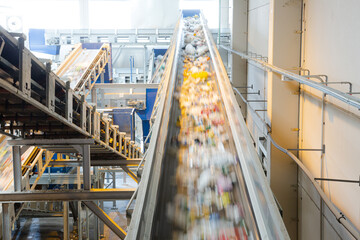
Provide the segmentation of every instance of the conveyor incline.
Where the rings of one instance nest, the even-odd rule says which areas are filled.
[[[116,159],[139,158],[141,155],[140,149],[124,135],[126,134],[118,131],[117,126],[113,125],[110,120],[106,118],[93,107],[85,101],[85,96],[77,94],[70,86],[70,83],[66,84],[56,75],[51,71],[49,64],[45,66],[30,51],[24,47],[24,37],[15,37],[4,29],[0,27],[0,79],[0,130],[5,133],[25,139],[51,139],[90,138],[94,139],[95,144],[91,144],[91,159],[109,160]]]
[[[234,230],[242,229],[241,237],[235,239],[289,239],[288,235],[270,188],[263,171],[257,154],[231,87],[227,74],[216,46],[206,25],[205,18],[201,15],[200,20],[205,39],[209,52],[205,54],[210,60],[210,80],[216,82],[216,90],[220,96],[221,110],[225,116],[225,126],[229,140],[225,141],[230,151],[236,158],[235,164],[229,167],[235,173],[236,181],[232,180],[234,189],[231,197],[242,210],[242,223],[238,225],[227,222],[230,227],[225,231],[217,226],[209,227],[216,216],[223,214],[211,206],[210,225],[207,211],[201,210],[195,214],[189,205],[194,206],[189,197],[183,199],[179,202],[179,196],[185,196],[192,192],[190,185],[186,187],[179,185],[179,181],[187,182],[186,178],[190,178],[189,171],[194,171],[191,168],[183,172],[183,176],[177,169],[185,161],[203,161],[210,158],[209,154],[205,154],[197,160],[181,156],[188,145],[187,143],[179,143],[179,116],[184,115],[183,109],[179,104],[179,90],[185,82],[186,72],[183,67],[185,46],[184,41],[185,36],[184,17],[188,12],[184,12],[175,29],[171,44],[168,51],[169,54],[160,86],[164,89],[158,93],[155,120],[152,126],[152,135],[148,150],[145,156],[145,164],[140,184],[137,193],[135,206],[128,232],[127,239],[168,239],[172,238],[183,239],[201,239],[213,232],[212,239],[217,239],[225,232],[229,233]],[[216,224],[224,224],[224,221],[215,220]],[[177,210],[173,213],[174,205]],[[247,233],[243,234],[245,228]],[[199,235],[189,235],[195,233]]]

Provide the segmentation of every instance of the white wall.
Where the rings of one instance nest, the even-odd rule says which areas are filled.
[[[247,47],[249,52],[257,53],[265,57],[269,56],[268,55],[269,25],[269,10],[270,0],[250,0],[248,8],[248,43]],[[248,92],[256,92],[260,89],[260,95],[248,95],[248,99],[267,99],[267,73],[253,64],[248,62],[247,69],[248,73],[247,78],[247,85],[249,86],[253,85],[253,89],[248,89]],[[251,132],[254,139],[257,139],[264,134],[265,128],[263,132],[257,127],[262,125],[255,123],[258,121],[257,116],[252,114],[252,112],[248,111],[247,120],[248,118],[248,125],[252,130]],[[266,103],[255,103],[255,102],[250,105],[255,109],[266,109],[267,105]],[[259,116],[264,119],[267,115],[265,111],[258,111]]]
[[[330,82],[349,81],[353,83],[354,91],[360,92],[359,68],[360,64],[360,17],[359,13],[360,1],[352,0],[343,1],[339,0],[305,0],[305,28],[303,43],[303,68],[311,69],[311,74],[327,74]],[[323,177],[359,180],[360,168],[360,112],[356,109],[327,97],[328,101],[346,109],[342,110],[330,103],[325,105],[324,132],[324,143],[326,147],[326,151],[324,160]],[[310,91],[302,95],[301,104],[301,122],[300,143],[302,148],[319,148],[321,140],[321,102],[319,98],[320,94],[315,91]],[[342,212],[360,229],[360,187],[356,184],[330,182],[324,184],[326,193]],[[300,155],[305,164],[317,178],[321,176],[321,165],[320,152],[304,152]],[[348,91],[347,86],[335,85],[330,86],[343,91]]]
[[[356,0],[343,1],[339,0],[304,0],[303,38],[301,43],[302,67],[311,70],[311,74],[327,74],[330,82],[349,81],[353,83],[353,91],[360,92],[360,80],[358,72],[360,64],[360,18],[358,12],[360,8],[360,1]],[[326,147],[326,152],[323,159],[323,168],[321,168],[321,153],[314,151],[305,151],[300,153],[300,157],[315,177],[325,177],[358,180],[360,172],[360,111],[328,96],[325,105],[323,141]],[[320,226],[320,208],[319,197],[309,184],[299,177],[299,185],[298,214],[299,226],[298,235],[299,239],[318,239],[322,233],[325,239],[332,239],[347,238],[347,234],[335,219],[330,219],[332,215],[328,212],[323,221],[323,226]],[[290,114],[296,116],[295,110],[300,112],[299,121],[299,148],[321,149],[322,128],[321,115],[321,94],[317,91],[303,87],[299,107],[295,105],[291,111],[283,111],[283,116],[279,121],[285,121]],[[248,0],[248,7],[247,50],[265,56],[270,52],[274,51],[275,58],[281,55],[285,56],[290,52],[280,44],[278,49],[271,49],[272,44],[269,45],[269,17],[271,13],[269,6],[270,0]],[[341,183],[324,183],[325,191],[338,208],[360,229],[360,189],[357,184]],[[261,96],[250,95],[249,99],[263,99],[272,98],[274,94],[284,94],[276,89],[270,89],[267,97],[268,75],[254,65],[247,64],[247,85],[254,85],[254,89],[249,91],[261,90]],[[247,111],[247,124],[254,139],[257,140],[262,134],[256,123],[256,117]],[[291,11],[292,6],[301,2],[296,0],[282,2],[278,8],[287,8]],[[348,85],[329,85],[344,92],[348,92]],[[263,109],[265,104],[257,103],[251,103],[255,109]],[[282,97],[285,104],[289,99],[285,95]],[[293,37],[301,35],[294,29]],[[267,117],[264,112],[257,112],[263,117]],[[240,67],[234,61],[232,68]],[[292,93],[295,97],[297,90],[293,89]],[[286,39],[279,35],[280,42]],[[286,26],[286,20],[279,23]],[[243,40],[237,40],[233,45],[235,45]],[[283,134],[280,138],[286,138],[287,134]],[[280,64],[273,63],[280,67],[286,67]],[[296,67],[295,61],[292,67]],[[235,25],[233,31],[237,30]],[[296,128],[295,124],[292,128]]]
[[[179,0],[133,0],[133,6],[131,20],[132,18],[132,28],[161,28],[174,27],[178,18],[179,14]]]

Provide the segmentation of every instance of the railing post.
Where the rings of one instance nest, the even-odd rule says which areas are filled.
[[[80,117],[80,127],[84,130],[86,130],[86,111],[85,96],[83,95],[81,96],[81,100]]]
[[[30,53],[27,49],[26,51],[24,44],[25,40],[22,36],[18,39],[19,53],[19,89],[28,96],[30,97],[31,95],[31,60]]]
[[[65,118],[70,122],[72,122],[73,114],[73,91],[70,86],[70,81],[66,82],[66,95],[65,102],[66,100],[65,107]]]
[[[51,111],[55,111],[55,77],[53,73],[51,71],[51,65],[48,61],[46,64],[46,105]]]

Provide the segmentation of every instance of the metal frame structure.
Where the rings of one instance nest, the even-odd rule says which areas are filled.
[[[92,159],[101,158],[101,159],[134,158],[141,154],[138,148],[125,139],[125,133],[118,132],[116,128],[93,107],[86,103],[83,95],[82,97],[77,94],[54,74],[50,70],[50,66],[45,67],[30,51],[23,46],[24,39],[20,38],[18,40],[13,37],[4,29],[0,28],[0,35],[3,42],[5,42],[0,61],[2,71],[0,81],[1,93],[1,105],[0,112],[2,116],[1,130],[24,138],[94,138],[94,143],[92,146]],[[135,148],[135,154],[132,154],[132,148]]]
[[[95,190],[91,188],[91,165],[119,166],[137,182],[137,177],[128,167],[142,156],[140,149],[122,132],[100,113],[96,109],[85,102],[85,95],[79,95],[50,70],[50,64],[44,66],[28,49],[24,48],[24,36],[15,36],[0,27],[0,42],[1,46],[0,59],[0,130],[15,139],[7,142],[13,146],[14,185],[15,193],[0,193],[0,200],[3,204],[3,240],[11,239],[11,228],[13,224],[10,220],[12,213],[12,203],[18,201],[22,203],[14,221],[19,215],[24,206],[23,202],[32,201],[63,201],[64,231],[65,238],[69,236],[68,220],[69,201],[76,200],[84,200],[86,205],[121,238],[125,237],[124,231],[103,213],[99,207],[94,207],[92,202],[86,202],[86,200],[96,200],[130,198],[135,190],[130,189],[126,190]],[[77,181],[79,190],[73,191],[67,190],[63,192],[52,191],[42,192],[32,191],[39,182],[43,173],[50,163],[50,154],[46,159],[45,164],[38,160],[31,164],[33,168],[38,163],[39,174],[28,192],[22,192],[23,188],[21,169],[21,146],[34,146],[54,152],[68,155],[78,160],[77,166],[81,164],[83,171],[83,178],[81,182],[79,167]],[[38,156],[42,156],[43,150],[41,150]],[[98,167],[94,167],[95,175]],[[80,217],[79,226],[82,226]],[[30,187],[30,181],[26,184]],[[79,231],[79,237],[83,232]],[[95,185],[99,186],[98,180]]]
[[[85,29],[45,29],[45,36],[46,42],[54,44],[61,44],[61,45],[82,43],[87,42],[108,42],[113,44],[128,45],[132,45],[136,44],[141,45],[169,45],[171,41],[171,38],[174,32],[173,28],[158,28],[153,29]],[[221,37],[223,42],[227,38],[230,43],[230,29],[226,28],[221,28]],[[216,29],[211,29],[212,35],[218,35],[218,30]]]
[[[43,191],[33,190],[35,185],[39,183],[41,175],[34,182],[30,191],[22,191],[21,177],[17,176],[18,171],[14,170],[14,180],[15,192],[0,193],[0,202],[2,202],[4,211],[3,218],[3,240],[11,239],[11,228],[12,224],[8,224],[10,222],[10,215],[7,210],[10,206],[9,203],[22,202],[39,202],[44,201],[49,202],[63,201],[64,238],[68,240],[69,234],[68,220],[69,212],[69,201],[79,201],[79,216],[81,216],[81,202],[83,202],[94,214],[123,240],[126,235],[125,231],[116,224],[109,217],[98,205],[100,203],[94,204],[91,200],[101,201],[106,200],[130,199],[136,189],[114,189],[92,188],[90,161],[90,145],[95,141],[92,139],[35,139],[25,140],[9,140],[8,144],[12,145],[15,150],[13,153],[14,162],[13,160],[14,169],[21,168],[20,162],[16,160],[20,154],[20,146],[31,146],[35,145],[42,148],[46,148],[58,153],[74,153],[78,158],[77,165],[81,165],[83,169],[83,177],[81,181],[78,170],[78,179],[73,183],[77,183],[79,187],[83,186],[83,189],[73,190],[47,190]],[[125,172],[136,179],[136,176],[129,170],[127,165],[120,165]],[[41,174],[46,169],[50,162],[50,157],[48,157],[45,164],[41,169]],[[81,217],[78,222],[80,230],[82,228]],[[18,217],[23,207],[17,213]],[[95,186],[99,187],[99,184],[92,184]],[[79,236],[83,234],[79,230]]]

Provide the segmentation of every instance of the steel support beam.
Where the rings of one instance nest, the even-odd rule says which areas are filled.
[[[142,89],[151,88],[158,88],[159,84],[157,83],[146,84],[136,83],[116,83],[112,84],[104,83],[100,83],[94,85],[93,89],[123,89],[138,88]]]
[[[115,190],[116,187],[116,172],[112,172],[112,185]],[[113,208],[116,208],[116,200],[114,200],[113,203]]]
[[[69,238],[69,203],[68,201],[64,201],[63,204],[63,239],[68,240]]]
[[[84,145],[82,149],[83,163],[83,184],[84,190],[90,190],[91,186],[91,176],[90,167],[91,169],[90,162],[90,146],[88,145]]]
[[[141,160],[136,160],[138,159],[134,160],[91,160],[90,163],[91,166],[135,166],[139,165],[139,164]],[[64,160],[62,161],[52,161],[48,164],[51,166],[57,166],[61,165],[72,166],[82,166],[83,162],[82,161],[70,160]]]
[[[85,201],[83,202],[98,218],[112,230],[120,239],[125,239],[126,235],[126,232],[111,219],[105,212],[94,203],[90,201]]]
[[[11,228],[10,213],[9,208],[10,204],[8,203],[3,203],[2,206],[2,239],[5,240],[11,240]]]
[[[130,199],[135,190],[133,187],[128,189],[102,189],[80,190],[40,190],[21,192],[6,192],[0,193],[0,202],[19,202],[54,201],[66,201],[103,200],[123,200]]]
[[[74,138],[76,139],[30,139],[12,140],[8,140],[8,144],[14,146],[20,146],[18,145],[27,146],[27,145],[34,146],[47,146],[62,145],[66,146],[73,145],[87,145],[94,144],[94,140],[92,139],[86,139],[78,138],[80,139]]]
[[[20,192],[22,189],[21,182],[22,178],[21,163],[21,151],[20,146],[12,146],[13,164],[13,169],[14,191],[16,192]]]
[[[129,168],[125,166],[121,166],[121,167],[133,180],[137,183],[139,183],[139,180],[136,174],[133,173]]]

